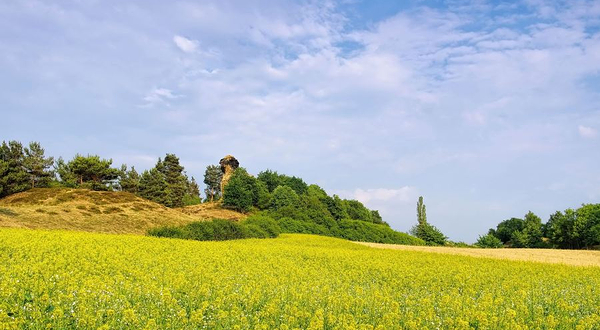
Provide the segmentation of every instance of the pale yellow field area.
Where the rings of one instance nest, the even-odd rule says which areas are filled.
[[[479,257],[504,259],[522,261],[529,261],[558,264],[574,265],[579,266],[595,266],[600,267],[600,251],[584,250],[569,250],[547,249],[511,249],[507,248],[495,249],[465,248],[442,247],[424,246],[414,246],[387,244],[360,242],[355,242],[360,244],[375,248],[416,251]]]

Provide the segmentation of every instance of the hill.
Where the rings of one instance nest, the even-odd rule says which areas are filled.
[[[222,210],[213,204],[175,209],[168,208],[157,203],[143,199],[131,193],[123,192],[94,191],[83,189],[51,188],[38,188],[8,196],[0,200],[0,227],[8,227],[42,229],[58,229],[108,233],[145,234],[149,228],[164,226],[182,225],[195,221],[203,220],[221,216],[227,219],[240,219],[245,216],[234,211]]]

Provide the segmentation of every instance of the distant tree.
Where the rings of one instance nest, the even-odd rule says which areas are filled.
[[[254,205],[258,207],[259,209],[263,210],[269,208],[271,204],[271,198],[272,196],[264,182],[255,179],[254,192]]]
[[[285,207],[294,206],[298,207],[299,203],[299,198],[297,194],[291,187],[287,186],[278,186],[273,192],[271,200],[271,209],[277,210]]]
[[[168,200],[168,196],[165,192],[167,189],[167,183],[164,174],[155,167],[153,169],[147,170],[143,172],[140,178],[138,195],[149,200],[165,205],[169,205],[172,203]]]
[[[31,188],[48,186],[54,174],[50,169],[54,162],[53,156],[46,158],[44,154],[44,150],[38,142],[31,142],[28,148],[24,149],[25,153],[23,163],[23,167],[29,175],[31,186]]]
[[[510,218],[499,223],[494,233],[496,237],[497,237],[505,244],[509,243],[513,237],[515,232],[518,232],[522,230],[524,226],[524,222],[523,219],[517,218]]]
[[[378,224],[383,224],[389,226],[386,222],[384,222],[378,210],[371,210],[371,218],[373,223]]]
[[[26,171],[24,167],[25,156],[22,144],[17,141],[10,141],[6,144],[5,140],[0,147],[0,197],[2,197],[29,189],[31,185],[29,180],[30,176]]]
[[[581,246],[588,248],[595,246],[600,245],[600,204],[584,204],[576,210],[576,217],[575,228],[576,234],[581,243]]]
[[[326,205],[328,210],[335,220],[339,221],[340,220],[349,218],[349,217],[342,199],[337,195],[334,194],[332,198],[328,196],[324,201],[325,206]]]
[[[133,165],[130,170],[127,170],[127,165],[123,164],[120,171],[120,176],[119,183],[122,191],[128,192],[132,193],[137,194],[139,190],[140,180],[140,176]]]
[[[204,183],[206,186],[205,192],[207,200],[211,201],[218,200],[221,198],[220,194],[220,190],[221,182],[223,175],[220,165],[208,165],[205,171],[204,178]]]
[[[525,216],[523,223],[523,227],[521,230],[513,232],[511,239],[512,247],[532,248],[536,248],[543,247],[542,232],[542,223],[540,218],[533,213],[534,212],[529,211]]]
[[[427,222],[426,209],[422,196],[420,196],[417,203],[417,224],[411,229],[411,233],[415,236],[425,241],[429,245],[443,245],[447,242],[447,237],[438,229],[432,225]]]
[[[503,247],[503,244],[501,240],[489,232],[488,234],[479,237],[475,245],[482,248],[499,248]]]

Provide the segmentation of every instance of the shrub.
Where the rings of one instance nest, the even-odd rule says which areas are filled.
[[[478,247],[485,248],[502,248],[503,244],[501,240],[497,237],[490,233],[487,234],[479,237],[476,243],[474,244]]]
[[[298,206],[299,202],[299,198],[296,192],[291,188],[287,186],[278,186],[273,192],[271,199],[271,209],[277,210],[285,207],[294,206]]]
[[[424,241],[418,238],[405,233],[395,231],[392,229],[384,225],[375,224],[357,220],[350,220],[346,219],[339,222],[339,237],[355,241],[362,241],[380,243],[396,244],[415,245],[425,245]]]
[[[258,228],[268,235],[265,237],[277,238],[281,232],[281,229],[276,220],[272,218],[265,215],[258,214],[250,217],[243,221],[241,224],[249,228],[254,227]],[[254,237],[259,237],[257,236],[251,236]]]
[[[427,243],[427,245],[443,245],[446,243],[447,237],[438,229],[434,226],[426,222],[422,222],[415,226],[411,230],[411,234],[421,239]]]

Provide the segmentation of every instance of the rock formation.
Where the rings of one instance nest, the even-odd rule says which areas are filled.
[[[220,164],[223,175],[221,182],[221,196],[224,196],[224,188],[227,184],[233,173],[239,166],[239,162],[236,158],[231,155],[226,156],[220,160],[219,164]]]

